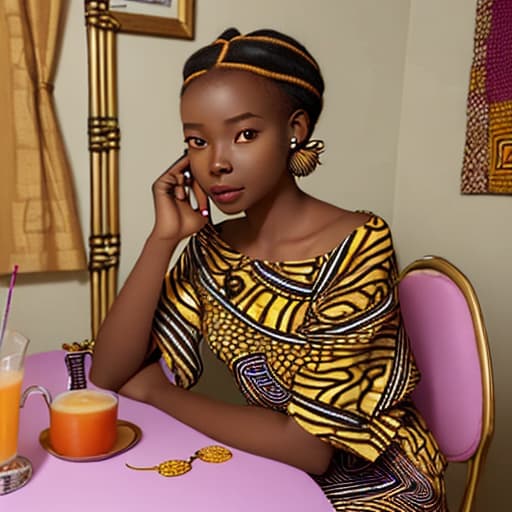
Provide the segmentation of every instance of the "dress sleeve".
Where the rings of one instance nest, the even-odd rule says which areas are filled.
[[[373,461],[389,446],[401,425],[402,412],[400,405],[409,395],[419,378],[401,321],[396,286],[397,271],[389,227],[377,216],[365,229],[355,231],[343,248],[344,254],[333,278],[313,299],[301,330],[311,348],[308,358],[295,375],[292,386],[292,398],[288,406],[288,412],[304,429],[336,447]]]
[[[182,387],[188,388],[194,385],[201,375],[203,368],[199,348],[201,337],[201,311],[200,302],[194,284],[194,265],[190,241],[172,269],[165,275],[159,302],[153,319],[152,334],[153,345],[157,345],[167,365],[174,375],[176,384]]]

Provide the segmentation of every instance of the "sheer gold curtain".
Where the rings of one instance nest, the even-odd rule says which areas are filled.
[[[0,0],[0,240],[0,274],[11,273],[14,264],[18,264],[21,272],[36,272],[83,269],[87,268],[84,245],[77,214],[70,167],[55,112],[52,94],[54,73],[62,28],[61,23],[68,0]]]

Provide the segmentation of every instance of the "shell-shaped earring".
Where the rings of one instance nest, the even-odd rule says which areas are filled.
[[[303,177],[307,176],[313,172],[317,165],[321,164],[320,159],[320,154],[324,151],[325,146],[322,140],[311,140],[297,150],[298,145],[298,141],[296,137],[292,137],[290,140],[290,148],[293,152],[290,157],[288,167],[293,176],[298,177]]]

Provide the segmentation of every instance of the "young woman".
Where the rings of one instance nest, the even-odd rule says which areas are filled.
[[[444,461],[434,440],[409,398],[419,378],[401,323],[396,286],[397,272],[390,231],[385,222],[376,215],[344,210],[311,197],[299,188],[296,177],[309,174],[316,166],[323,143],[310,139],[321,110],[324,83],[316,61],[300,43],[278,32],[263,29],[243,36],[231,28],[210,45],[194,53],[185,64],[180,110],[188,153],[154,183],[155,223],[136,264],[102,326],[97,339],[91,377],[96,384],[149,403],[220,442],[299,467],[313,475],[337,510],[436,511],[445,509],[443,475]],[[203,339],[228,367],[249,404],[245,406],[224,403],[190,391],[203,371],[198,346]],[[245,214],[213,226],[204,212],[209,199],[225,214]],[[188,244],[174,267],[168,272],[169,261],[179,242],[189,236]],[[159,363],[161,356],[175,375],[175,385],[166,378]],[[187,188],[193,185],[200,208],[192,208]]]

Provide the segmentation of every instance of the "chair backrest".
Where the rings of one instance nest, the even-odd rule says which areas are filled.
[[[471,510],[479,477],[494,427],[494,402],[492,369],[486,332],[481,311],[475,291],[466,276],[447,260],[434,256],[428,256],[410,264],[401,273],[399,283],[399,295],[404,326],[410,340],[412,350],[422,377],[413,394],[413,400],[439,444],[441,450],[448,461],[468,462],[465,492],[460,510],[465,512]]]

